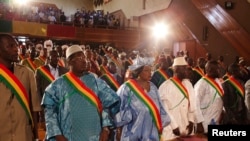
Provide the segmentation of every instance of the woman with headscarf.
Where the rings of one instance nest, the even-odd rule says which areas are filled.
[[[148,140],[159,141],[161,133],[163,127],[167,126],[170,122],[170,118],[164,109],[160,100],[158,90],[156,86],[150,81],[151,77],[151,68],[150,64],[151,60],[147,58],[138,57],[135,62],[129,68],[134,74],[134,78],[127,81],[122,85],[120,87],[117,92],[121,99],[121,103],[120,112],[116,116],[116,124],[117,128],[116,133],[116,141],[135,141],[144,140],[144,141]]]

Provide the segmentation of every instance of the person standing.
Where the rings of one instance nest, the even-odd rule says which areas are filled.
[[[195,103],[195,96],[193,87],[191,83],[187,78],[186,80],[186,69],[188,64],[186,62],[184,57],[176,57],[172,66],[173,70],[173,76],[169,79],[162,83],[159,88],[160,97],[163,103],[164,108],[169,114],[171,118],[171,122],[169,126],[165,127],[163,131],[163,136],[164,140],[168,140],[173,139],[177,137],[190,135],[193,131],[195,118],[195,112],[196,108]]]
[[[237,64],[231,64],[228,69],[228,71],[230,75],[230,77],[222,83],[222,85],[224,92],[224,96],[222,97],[223,101],[223,105],[225,110],[224,116],[223,114],[222,124],[246,124],[247,122],[247,108],[245,104],[245,96],[244,81],[240,78],[242,78],[242,75],[240,70],[240,66]]]
[[[122,77],[118,74],[116,68],[117,70],[115,63],[111,61],[109,61],[107,66],[108,68],[107,72],[99,77],[104,80],[114,91],[118,91],[117,90],[123,82],[123,81]]]
[[[24,59],[21,61],[21,65],[27,66],[29,68],[34,72],[36,71],[37,67],[38,64],[35,62],[35,58],[36,52],[35,47],[31,47],[30,52],[30,53],[29,57]]]
[[[194,87],[196,98],[197,108],[199,109],[197,115],[198,115],[197,122],[197,129],[204,128],[204,133],[207,134],[208,130],[208,125],[213,124],[221,124],[221,119],[223,112],[223,102],[222,98],[224,94],[224,93],[221,82],[219,78],[219,65],[217,61],[208,61],[205,66],[205,70],[206,74],[196,83]]]
[[[173,76],[171,75],[173,75],[171,71],[169,71],[170,64],[168,64],[167,59],[164,57],[160,58],[159,59],[159,68],[155,71],[154,72],[152,76],[151,81],[152,82],[157,86],[158,89],[160,85],[165,81],[171,77]]]
[[[20,63],[22,60],[23,60],[28,57],[27,53],[26,52],[27,50],[25,45],[19,45],[19,51],[18,58]]]
[[[205,74],[205,68],[206,62],[205,58],[201,57],[200,56],[197,60],[197,64],[194,68],[193,66],[193,82],[192,80],[193,87],[196,83],[196,82],[200,80],[200,78],[202,78]]]
[[[48,61],[46,62],[50,62],[46,65],[44,65],[36,69],[35,76],[37,84],[37,91],[40,96],[43,97],[44,92],[47,86],[60,76],[68,72],[68,69],[59,65],[58,64],[59,59],[59,55],[57,51],[55,50],[51,50],[49,54]],[[44,119],[44,115],[43,111],[41,112],[40,113],[40,121],[42,124],[42,128],[45,128]]]
[[[43,105],[45,113],[46,131],[46,139],[50,141],[108,141],[109,132],[111,131],[108,129],[114,126],[112,118],[119,110],[120,104],[120,100],[116,93],[102,80],[95,77],[92,73],[88,73],[86,63],[86,58],[80,46],[76,45],[71,45],[66,51],[66,57],[69,67],[69,72],[61,76],[50,84],[45,90],[42,102],[42,107]]]
[[[40,55],[33,60],[35,61],[33,61],[37,68],[46,64],[47,56],[47,48],[44,48],[44,46],[40,52]]]
[[[1,92],[0,97],[0,132],[0,141],[32,141],[38,137],[37,130],[37,112],[41,110],[40,102],[40,98],[36,91],[36,83],[35,79],[34,74],[31,70],[26,67],[22,65],[17,64],[18,60],[18,45],[15,39],[10,35],[1,33],[0,36],[0,87]],[[32,129],[35,133],[33,135]]]
[[[38,68],[37,69],[35,73],[36,80],[37,84],[37,90],[41,97],[43,97],[44,91],[49,84],[60,76],[68,72],[68,69],[59,65],[58,63],[59,59],[59,55],[57,51],[55,50],[51,50],[53,51],[50,51],[48,59],[48,64],[42,66]]]
[[[109,72],[108,69],[108,65],[107,67],[108,63],[108,59],[107,56],[102,56],[102,61],[100,67],[100,71],[101,75],[105,74],[105,73]]]
[[[148,140],[153,141],[159,141],[162,132],[162,128],[166,126],[170,123],[170,117],[164,109],[160,100],[158,90],[156,86],[150,81],[151,77],[151,67],[148,60],[143,60],[146,58],[137,57],[141,59],[137,59],[129,68],[134,74],[136,76],[132,79],[130,79],[121,85],[117,92],[121,99],[121,104],[120,111],[115,117],[116,127],[117,125],[116,134],[116,140],[119,141],[140,141],[138,140],[144,141]]]

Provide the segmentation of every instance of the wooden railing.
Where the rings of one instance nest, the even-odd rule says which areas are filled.
[[[38,37],[49,38],[53,39],[54,38],[68,39],[72,40],[72,39],[80,41],[81,43],[90,42],[98,42],[114,44],[118,49],[121,48],[131,49],[135,47],[136,45],[140,40],[140,31],[138,30],[120,29],[100,28],[90,27],[88,28],[84,27],[70,26],[58,24],[49,24],[32,22],[20,21],[12,21],[0,20],[0,32],[10,33],[16,35],[29,36],[34,37],[32,36]]]

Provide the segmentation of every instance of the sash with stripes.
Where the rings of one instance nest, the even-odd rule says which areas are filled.
[[[139,99],[146,105],[150,112],[153,120],[158,130],[159,134],[160,135],[161,135],[163,127],[162,128],[161,117],[159,111],[157,108],[157,107],[154,102],[144,91],[138,84],[135,80],[131,79],[129,80],[125,83],[135,94],[138,98]]]
[[[30,58],[27,58],[27,63],[29,67],[30,68],[31,68],[34,73],[36,69],[36,66]]]
[[[100,70],[103,74],[108,73],[110,72],[108,70],[105,66],[101,65],[100,68]]]
[[[232,76],[230,77],[225,81],[227,81],[233,85],[235,89],[239,92],[239,93],[244,99],[245,94],[244,91],[245,91],[243,86],[240,84],[238,80],[237,80]]]
[[[129,57],[127,61],[130,62],[128,63],[132,65],[133,64],[133,60],[130,58]]]
[[[186,98],[189,100],[189,95],[187,89],[186,90],[185,85],[184,87],[182,83],[177,77],[173,77],[169,79],[174,83],[184,96]]]
[[[25,58],[26,57],[21,54],[17,55],[19,56],[20,60],[24,60]]]
[[[5,84],[7,88],[9,88],[14,95],[15,95],[18,101],[21,105],[26,113],[30,119],[32,123],[32,126],[34,126],[34,125],[30,109],[29,105],[30,106],[29,102],[28,95],[24,87],[16,76],[11,72],[4,66],[1,63],[0,65],[0,81],[4,83],[2,84]]]
[[[162,77],[166,80],[170,78],[169,77],[167,73],[162,69],[159,69],[157,70]]]
[[[107,73],[102,76],[105,77],[117,90],[120,86],[120,85],[114,77],[115,76],[112,76],[108,71]]]
[[[196,67],[192,69],[200,75],[200,76],[204,76],[204,72],[201,68],[197,67]]]
[[[44,66],[42,66],[40,67],[36,70],[50,82],[51,82],[56,79],[54,77],[49,70]]]
[[[224,94],[223,90],[222,89],[215,80],[214,80],[210,78],[206,75],[202,77],[204,78],[203,79],[209,83],[214,89],[215,87],[215,89],[220,96],[222,97]]]
[[[42,61],[44,64],[46,61],[46,59],[44,57],[40,56],[37,58]]]
[[[69,72],[64,75],[63,76],[64,79],[68,82],[69,82],[70,86],[72,87],[78,92],[89,102],[94,106],[98,109],[97,110],[101,115],[102,109],[102,105],[99,98],[97,96],[93,91],[89,88],[76,76],[71,72]]]
[[[62,67],[65,67],[65,64],[63,60],[59,59],[58,61],[58,65]]]

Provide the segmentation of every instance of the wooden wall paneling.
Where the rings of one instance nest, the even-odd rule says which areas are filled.
[[[245,57],[247,62],[250,62],[250,58],[249,57],[250,51],[249,47],[250,43],[250,35],[242,28],[240,24],[238,24],[236,20],[231,16],[214,0],[192,0],[193,3],[209,21],[223,37],[227,39],[233,46],[240,56]]]

